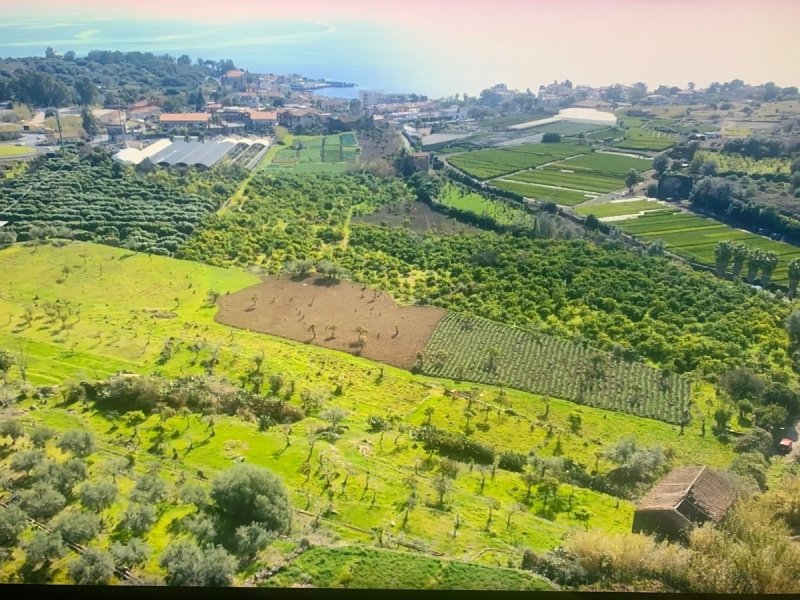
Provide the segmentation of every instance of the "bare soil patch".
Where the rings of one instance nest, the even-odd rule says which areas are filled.
[[[442,214],[433,210],[426,204],[422,202],[415,202],[411,204],[400,204],[383,206],[380,210],[368,215],[353,217],[352,222],[395,227],[406,227],[417,232],[435,231],[439,233],[462,233],[479,232],[480,230],[472,226],[462,223],[455,219]]]
[[[269,277],[259,284],[220,298],[218,302],[219,310],[214,319],[223,324],[278,336],[346,352],[407,369],[411,368],[446,312],[435,307],[398,306],[391,297],[378,291],[347,281],[332,282],[318,277],[311,277],[301,280]]]

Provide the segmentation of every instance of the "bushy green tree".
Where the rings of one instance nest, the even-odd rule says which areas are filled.
[[[83,585],[107,585],[114,576],[114,564],[112,556],[105,550],[89,547],[80,556],[69,564],[68,571],[70,577],[76,584]]]
[[[131,501],[148,504],[153,504],[163,501],[167,495],[167,490],[166,483],[156,473],[150,473],[143,476],[138,479],[130,496]]]
[[[226,586],[230,584],[237,565],[235,559],[221,547],[213,546],[203,550],[195,543],[187,539],[179,539],[168,546],[162,555],[159,562],[161,566],[166,572],[165,580],[168,585],[183,586]]]
[[[132,503],[126,508],[119,526],[135,535],[143,535],[155,523],[157,518],[155,508],[151,505],[147,505]]]
[[[46,483],[39,482],[35,484],[29,489],[20,492],[20,499],[23,510],[31,517],[38,520],[46,520],[52,517],[61,511],[66,504],[66,499],[63,495]]]
[[[767,431],[758,427],[754,427],[737,440],[734,445],[734,450],[739,453],[743,453],[756,452],[765,456],[769,456],[773,454],[774,442],[772,435]]]
[[[41,463],[44,458],[44,452],[39,449],[33,449],[31,450],[22,450],[17,452],[12,455],[9,464],[10,468],[14,471],[18,472],[22,472],[28,475],[35,467]]]
[[[22,544],[26,557],[26,563],[31,566],[34,566],[43,564],[47,565],[53,560],[61,557],[67,552],[60,534],[37,530],[30,539]]]
[[[78,510],[68,510],[61,513],[53,522],[53,528],[61,534],[63,540],[68,543],[77,544],[83,544],[95,537],[100,532],[100,519],[98,515]]]
[[[82,504],[87,508],[99,512],[112,505],[118,493],[118,487],[111,481],[99,481],[95,483],[89,482],[82,485],[79,492],[79,497]]]
[[[239,464],[218,474],[212,481],[210,494],[216,511],[233,525],[245,525],[255,522],[262,523],[267,530],[288,534],[291,524],[291,511],[285,487],[279,478],[267,469],[246,464]]]
[[[111,554],[116,564],[120,567],[126,569],[130,569],[144,564],[147,560],[150,554],[150,547],[139,538],[132,538],[125,544],[118,542],[114,542],[110,549]]]
[[[58,448],[65,452],[68,452],[77,457],[83,458],[88,456],[93,453],[95,449],[94,436],[90,431],[79,429],[72,429],[64,432],[56,444]]]
[[[274,538],[274,533],[272,533],[256,522],[238,527],[235,532],[236,553],[245,560],[252,560],[256,555],[260,551],[268,546]]]
[[[54,437],[55,433],[53,429],[44,425],[33,427],[29,435],[30,440],[33,445],[38,448],[42,448],[46,445],[48,441]]]
[[[20,508],[13,505],[8,507],[0,507],[0,547],[9,548],[16,545],[20,534],[27,526],[26,515]]]
[[[24,435],[24,428],[22,424],[15,419],[7,419],[0,422],[0,437],[6,437],[11,438],[13,444]]]

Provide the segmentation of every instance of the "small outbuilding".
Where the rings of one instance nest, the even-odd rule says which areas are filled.
[[[791,452],[793,445],[793,441],[789,438],[783,438],[779,443],[778,448],[779,452],[787,454]]]
[[[709,521],[716,523],[721,522],[737,498],[737,493],[731,484],[718,474],[704,466],[675,468],[653,487],[640,501],[636,507],[633,524],[633,532],[651,534],[661,538],[674,539],[681,539],[695,527]]]

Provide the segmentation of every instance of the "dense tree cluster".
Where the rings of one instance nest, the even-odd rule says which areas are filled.
[[[7,229],[15,233],[19,242],[50,237],[67,237],[125,247],[135,250],[165,255],[174,253],[207,215],[215,210],[232,193],[241,174],[228,170],[224,172],[201,172],[191,169],[184,173],[164,169],[142,174],[113,162],[107,152],[93,151],[82,155],[70,155],[63,158],[38,160],[26,173],[0,185],[0,220],[8,221]]]
[[[77,57],[74,52],[67,52],[62,58],[50,52],[46,57],[9,58],[0,60],[0,101],[12,100],[36,106],[63,106],[75,102],[87,105],[99,100],[109,107],[130,103],[144,96],[164,95],[171,110],[195,107],[192,96],[196,94],[209,76],[218,76],[235,67],[231,60],[193,62],[184,56],[177,59],[168,55],[155,55],[151,53],[94,50],[83,57]]]

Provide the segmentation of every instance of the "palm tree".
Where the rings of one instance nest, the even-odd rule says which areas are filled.
[[[746,278],[748,282],[752,284],[758,272],[762,265],[763,253],[760,249],[750,249],[747,256],[748,266],[747,274]]]
[[[788,268],[789,286],[789,297],[794,298],[796,294],[797,288],[800,281],[800,258],[796,258],[789,262]]]
[[[770,282],[770,279],[779,261],[779,257],[777,253],[773,251],[763,251],[761,261],[762,271],[761,284],[763,288],[766,288]]]
[[[729,240],[725,240],[717,243],[714,250],[714,254],[716,259],[716,270],[718,276],[724,278],[727,274],[728,265],[733,255],[733,243]]]
[[[744,263],[749,254],[749,250],[748,246],[740,242],[733,242],[732,246],[733,260],[732,275],[734,279],[739,277]]]

